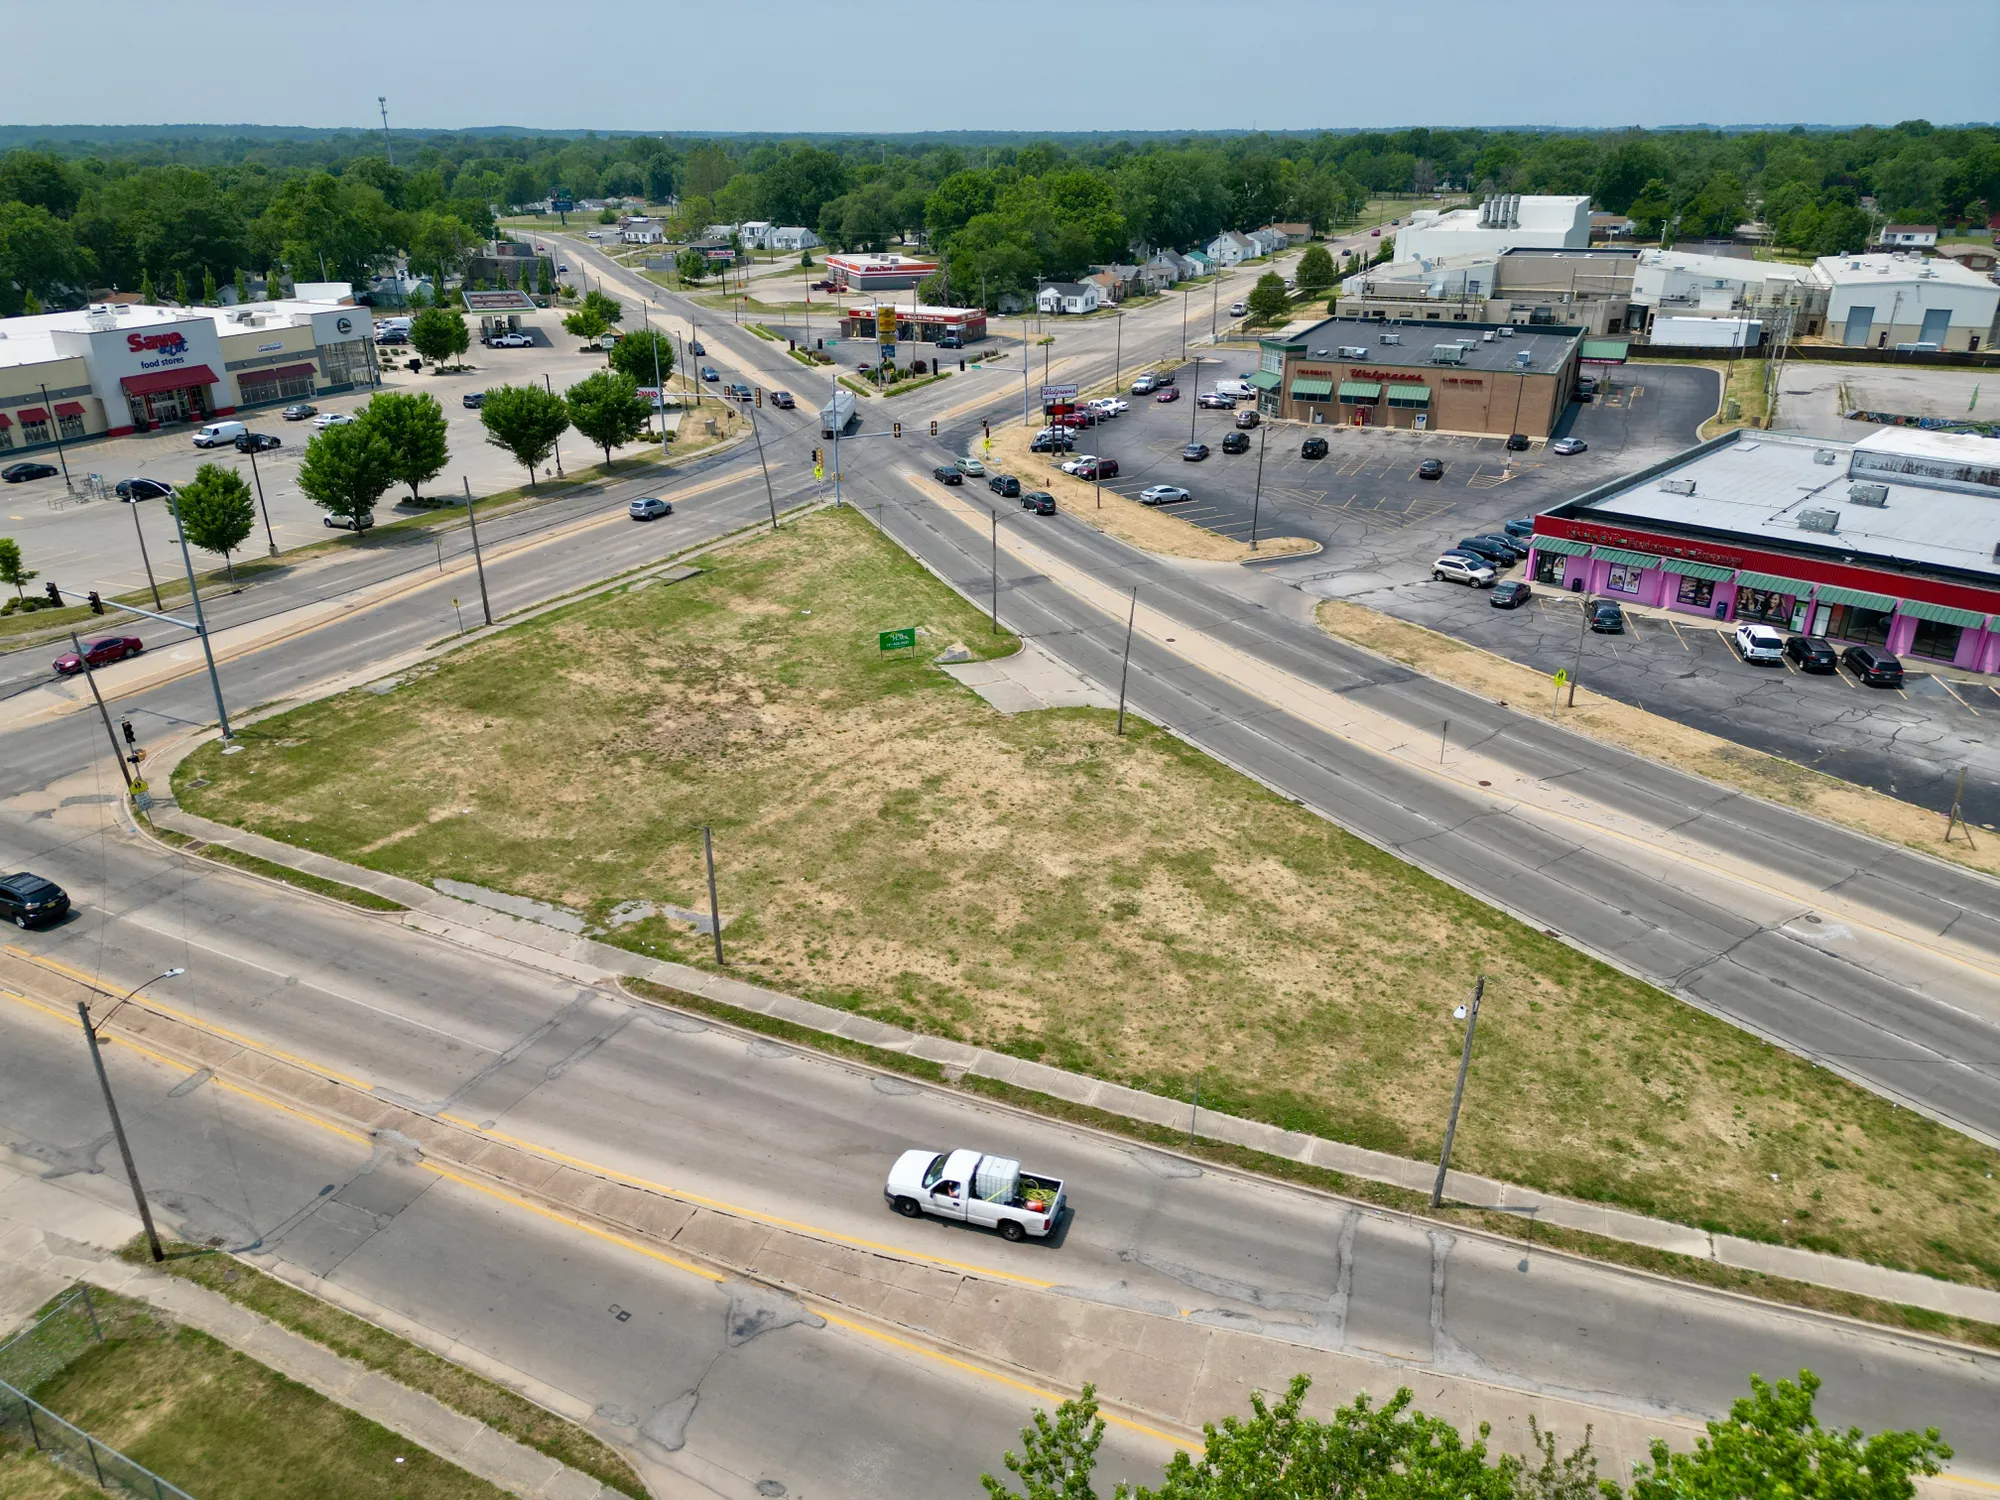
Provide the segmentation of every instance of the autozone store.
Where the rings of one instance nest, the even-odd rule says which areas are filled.
[[[988,337],[986,314],[983,309],[918,306],[895,306],[894,320],[898,340],[934,343],[947,334],[955,334],[966,345]],[[878,306],[872,303],[850,306],[841,313],[842,337],[872,341],[876,337]]]

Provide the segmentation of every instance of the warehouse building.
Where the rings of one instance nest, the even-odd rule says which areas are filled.
[[[1992,348],[2000,332],[2000,285],[1951,259],[1891,252],[1820,257],[1812,270],[1827,288],[1827,334],[1849,347],[1898,347],[1921,345],[1939,349],[1973,351]]]
[[[1528,568],[1541,583],[1721,621],[1746,620],[1981,672],[2000,672],[2000,441],[1893,427],[1854,444],[1736,431],[1632,476],[1615,480],[1536,517]]]
[[[1575,326],[1533,327],[1475,322],[1448,324],[1340,317],[1319,323],[1294,338],[1261,340],[1260,369],[1251,378],[1263,414],[1296,421],[1506,436],[1515,433],[1550,436],[1575,390],[1585,330]]]
[[[1349,276],[1343,284],[1340,305],[1343,315],[1435,321],[1581,326],[1593,337],[1623,335],[1631,326],[1636,248],[1600,247],[1580,249],[1525,247],[1452,256],[1438,261],[1393,262]]]
[[[201,422],[245,408],[313,398],[378,380],[369,310],[344,302],[287,300],[210,308],[118,304],[0,320],[0,453],[54,443]]]
[[[1416,210],[1396,235],[1394,260],[1402,261],[1506,250],[1517,247],[1585,249],[1590,243],[1590,200],[1588,196],[1529,196],[1506,194],[1487,197],[1478,209]]]

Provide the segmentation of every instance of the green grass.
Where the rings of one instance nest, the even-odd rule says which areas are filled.
[[[874,387],[843,375],[837,377],[838,384],[863,397],[873,397],[879,394],[878,390]]]
[[[646,1500],[647,1490],[625,1460],[593,1434],[518,1394],[393,1333],[335,1307],[226,1254],[175,1244],[160,1270],[194,1282],[404,1386],[423,1393],[521,1443],[638,1500]],[[148,1259],[144,1241],[136,1239],[121,1254],[137,1264]],[[198,1500],[209,1500],[200,1489],[190,1486]]]
[[[49,1409],[202,1500],[437,1500],[502,1500],[506,1492],[192,1328],[178,1326],[144,1305],[99,1291],[92,1293],[107,1336],[29,1394]],[[65,1490],[30,1490],[23,1493],[63,1495]]]
[[[926,376],[902,381],[891,386],[886,394],[892,397],[906,394],[949,378],[954,372],[948,370]]]
[[[443,875],[607,915],[629,899],[703,905],[699,826],[714,825],[733,974],[823,1003],[1184,1099],[1196,1085],[1216,1109],[1413,1158],[1434,1157],[1459,1057],[1448,1007],[1484,972],[1487,995],[1455,1158],[1461,1168],[1582,1199],[1979,1284],[2000,1285],[2000,1156],[1677,1002],[1379,851],[1143,723],[1118,739],[1098,709],[1001,716],[926,664],[877,655],[876,631],[921,623],[926,657],[957,639],[982,655],[1009,648],[979,614],[850,512],[830,512],[709,557],[709,572],[665,590],[604,594],[468,646],[393,695],[345,694],[253,726],[228,760],[205,746],[175,776],[183,807],[427,883]],[[688,929],[655,917],[611,934],[633,950],[705,966],[706,948]]]
[[[148,829],[156,838],[182,851],[370,911],[383,912],[401,912],[409,909],[403,904],[363,889],[283,866],[225,845],[208,843],[171,830],[155,827],[147,820]]]

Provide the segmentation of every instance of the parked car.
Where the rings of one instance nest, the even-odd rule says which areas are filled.
[[[941,483],[951,486],[963,486],[965,475],[953,466],[940,466],[933,469],[933,477]]]
[[[1525,605],[1532,596],[1532,589],[1527,582],[1517,579],[1499,581],[1493,588],[1489,601],[1491,608],[1512,609]]]
[[[328,412],[315,417],[313,424],[316,430],[324,431],[333,427],[351,424],[356,420],[351,414],[338,412]]]
[[[966,457],[957,460],[955,466],[961,474],[970,477],[983,477],[985,473],[983,462],[974,458]]]
[[[1330,450],[1326,438],[1316,436],[1305,439],[1301,446],[1301,459],[1315,460],[1325,458]]]
[[[647,521],[672,515],[674,510],[671,502],[659,497],[646,497],[633,500],[628,507],[628,514],[633,520]]]
[[[1589,611],[1589,629],[1596,633],[1624,633],[1625,625],[1622,609],[1615,600],[1599,600],[1591,605]]]
[[[140,654],[144,648],[139,638],[116,636],[100,638],[85,644],[82,658],[75,651],[62,653],[53,662],[54,671],[65,676],[74,675],[83,671],[86,663],[94,669]]]
[[[1245,301],[1239,300],[1232,303],[1228,313],[1233,317],[1241,317],[1247,314],[1248,309]]]
[[[773,390],[769,396],[770,403],[774,408],[788,410],[795,409],[796,403],[792,394],[787,391],[779,390]]]
[[[1815,675],[1835,673],[1839,663],[1838,655],[1830,643],[1823,638],[1794,634],[1785,640],[1784,653],[1801,672]]]
[[[1065,452],[1073,451],[1075,443],[1074,435],[1066,431],[1046,430],[1031,440],[1030,451],[1035,453],[1060,451]]]
[[[912,1218],[929,1215],[995,1229],[1010,1241],[1047,1237],[1059,1223],[1064,1211],[1064,1184],[1059,1178],[1023,1172],[1018,1162],[960,1148],[952,1151],[911,1150],[901,1153],[887,1175],[883,1196],[899,1214]]]
[[[1184,445],[1180,455],[1184,461],[1196,462],[1205,460],[1210,454],[1211,450],[1205,443],[1195,442]]]
[[[248,430],[244,423],[232,419],[204,424],[192,437],[193,447],[208,449],[233,442]]]
[[[1527,435],[1519,433],[1513,433],[1507,438],[1505,446],[1507,451],[1527,451],[1531,446],[1531,441]]]
[[[1154,373],[1155,381],[1159,387],[1170,387],[1176,384],[1177,377],[1174,370],[1161,370]]]
[[[1511,566],[1518,555],[1510,548],[1497,545],[1489,538],[1482,536],[1460,538],[1454,550],[1471,553],[1483,558],[1496,568]]]
[[[149,499],[165,498],[173,494],[173,486],[164,481],[150,478],[132,477],[118,482],[114,489],[120,499],[128,503],[135,503]]]
[[[1157,506],[1182,502],[1192,499],[1191,492],[1181,487],[1163,484],[1150,487],[1142,491],[1139,497],[1142,503],[1149,506]]]
[[[1247,430],[1255,429],[1261,425],[1261,417],[1258,411],[1251,409],[1237,412],[1234,419],[1235,428]]]
[[[936,340],[936,348],[941,350],[948,349],[959,349],[963,347],[962,339],[958,335],[946,333]]]
[[[1136,395],[1143,395],[1152,394],[1160,388],[1160,383],[1155,375],[1149,373],[1138,376],[1132,387],[1132,393]]]
[[[0,919],[10,920],[21,929],[50,924],[61,919],[69,910],[70,902],[66,892],[58,885],[30,872],[20,871],[0,879]]]
[[[1418,468],[1418,477],[1423,480],[1441,480],[1444,472],[1444,466],[1441,460],[1432,458],[1421,461]]]
[[[1090,404],[1103,415],[1113,417],[1124,414],[1130,409],[1130,403],[1121,398],[1113,397],[1097,398]]]
[[[1454,552],[1447,552],[1434,560],[1432,576],[1434,580],[1455,582],[1478,588],[1492,587],[1497,576],[1492,567],[1481,560]]]
[[[1524,541],[1532,538],[1534,527],[1532,518],[1516,518],[1504,523],[1503,530],[1506,535]]]
[[[1079,467],[1073,471],[1078,478],[1086,481],[1095,482],[1115,477],[1120,473],[1120,465],[1116,459],[1105,456],[1097,456],[1090,462]]]
[[[1052,495],[1044,491],[1031,491],[1023,494],[1021,501],[1023,508],[1040,515],[1055,515],[1057,510],[1056,501]]]
[[[1499,533],[1476,534],[1475,540],[1484,542],[1501,551],[1510,562],[1519,561],[1527,556],[1527,547],[1513,538]]]
[[[1073,475],[1077,474],[1080,466],[1088,465],[1095,466],[1098,456],[1085,454],[1076,456],[1066,460],[1059,466],[1062,472]]]
[[[463,406],[467,409],[479,410],[483,407],[485,392],[481,391],[473,391],[465,394],[462,399]]]
[[[330,514],[323,518],[323,526],[330,528],[350,530],[358,533],[371,528],[375,523],[371,512],[364,512],[358,517],[342,516]]]
[[[1095,413],[1086,409],[1072,411],[1055,416],[1052,420],[1054,424],[1072,430],[1087,428],[1097,425],[1099,419]]]
[[[1560,456],[1570,456],[1587,451],[1588,444],[1583,440],[1572,437],[1565,437],[1549,444],[1550,451]]]
[[[246,432],[236,438],[234,446],[238,452],[244,453],[269,451],[281,446],[281,439],[276,435],[258,432]]]
[[[308,419],[318,415],[317,407],[307,403],[298,403],[285,407],[281,413],[282,419],[288,421],[299,421]]]
[[[700,379],[705,382],[713,383],[721,380],[718,373],[713,367],[702,366],[699,371]]]
[[[377,333],[375,341],[378,347],[391,347],[405,345],[409,342],[407,334],[400,330],[386,329]]]
[[[988,485],[990,491],[1008,498],[1017,498],[1023,493],[1018,477],[1006,474],[1000,474],[989,478]]]
[[[1178,401],[1180,393],[1177,387],[1167,386],[1157,391],[1154,398],[1156,402],[1164,404]]]
[[[1204,409],[1234,410],[1236,404],[1234,398],[1217,392],[1212,391],[1199,394],[1196,399],[1198,405]]]
[[[61,471],[55,466],[38,462],[18,462],[0,470],[0,478],[9,483],[20,483],[37,479],[57,476]]]
[[[510,331],[491,339],[491,346],[497,348],[527,348],[534,347],[535,341],[529,334],[517,331]]]
[[[1865,685],[1889,688],[1901,687],[1904,677],[1904,668],[1899,659],[1882,648],[1864,645],[1854,645],[1846,648],[1841,654],[1841,663]]]
[[[1784,639],[1777,631],[1768,626],[1746,621],[1739,624],[1734,633],[1734,641],[1739,654],[1745,662],[1755,664],[1782,665],[1784,658]]]
[[[1248,434],[1240,431],[1232,431],[1224,435],[1221,444],[1221,451],[1226,454],[1239,454],[1247,452],[1250,446]]]

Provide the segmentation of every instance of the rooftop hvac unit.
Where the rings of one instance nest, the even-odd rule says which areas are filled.
[[[1430,362],[1437,364],[1461,365],[1465,363],[1466,351],[1456,343],[1435,345],[1430,352]]]
[[[1850,485],[1848,496],[1850,502],[1857,505],[1879,508],[1885,508],[1888,491],[1887,485],[1879,483],[1855,483]]]
[[[1512,326],[1503,326],[1496,330],[1499,337],[1505,339],[1514,337],[1514,332]]]
[[[1381,336],[1381,342],[1385,345],[1401,345],[1401,333],[1385,332]]]
[[[1814,463],[1822,465],[1834,465],[1837,461],[1837,456],[1832,450],[1820,449],[1814,454]]]
[[[1489,330],[1481,335],[1482,342],[1490,343],[1494,341],[1496,336],[1493,331]]]
[[[1515,358],[1516,366],[1524,369],[1531,366],[1533,361],[1532,351],[1526,350],[1517,351]]]
[[[1696,492],[1696,481],[1689,479],[1663,479],[1659,488],[1666,493],[1684,496],[1693,496]]]
[[[1344,359],[1365,359],[1368,354],[1367,346],[1339,346],[1338,351],[1339,356]]]
[[[1810,508],[1801,511],[1798,518],[1799,527],[1803,530],[1821,533],[1834,533],[1838,530],[1839,512],[1836,508]]]

